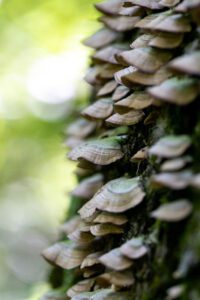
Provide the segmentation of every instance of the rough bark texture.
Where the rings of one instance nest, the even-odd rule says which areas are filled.
[[[199,202],[200,174],[199,154],[200,146],[200,113],[199,92],[200,60],[199,37],[200,1],[180,1],[152,0],[130,1],[110,0],[97,5],[97,9],[105,15],[100,19],[108,30],[100,32],[85,42],[89,46],[95,48],[90,70],[85,79],[93,86],[93,94],[88,108],[83,111],[83,116],[87,121],[78,120],[68,129],[69,145],[72,149],[68,157],[79,162],[78,177],[82,186],[75,190],[69,215],[73,218],[81,207],[86,208],[74,228],[68,221],[63,230],[62,242],[57,243],[60,248],[49,253],[49,248],[42,253],[46,259],[55,265],[50,277],[50,281],[54,290],[42,299],[93,299],[168,300],[172,299],[193,300],[200,300],[200,272],[199,268],[200,256],[200,206]],[[111,194],[106,194],[110,188],[104,185],[120,177],[124,180],[135,177],[139,180],[137,187],[137,194],[146,193],[139,203],[118,211],[129,219],[125,225],[116,225],[123,228],[123,234],[103,233],[101,237],[94,236],[88,243],[85,237],[74,239],[72,231],[90,234],[91,228],[97,223],[94,218],[103,211],[108,211],[108,204],[102,208],[96,199],[101,195],[102,199],[113,202],[113,212],[109,207],[109,212],[114,216],[114,200],[119,199],[119,206],[128,199],[130,191],[125,188],[115,187]],[[100,251],[105,254],[117,248],[121,257],[134,263],[117,271],[117,265],[122,263],[113,256],[107,264],[100,254],[96,270],[93,265],[86,270],[94,272],[89,276],[90,284],[81,283],[81,287],[75,284],[86,279],[80,262],[73,266],[67,262],[74,259],[73,252],[68,253],[68,248],[72,247],[90,253]],[[129,272],[124,284],[117,283],[102,274],[115,271],[120,275],[127,274],[127,268]],[[140,238],[140,243],[134,246],[128,256],[121,252],[120,247],[129,241]],[[83,181],[95,174],[103,174],[102,178],[96,178],[88,183]],[[130,255],[143,248],[145,252],[131,260]],[[132,95],[130,102],[120,102]],[[180,205],[175,204],[183,199],[187,200]],[[90,219],[85,217],[85,211],[90,213]],[[131,200],[137,199],[134,192]],[[131,278],[134,283],[127,283]],[[91,203],[89,208],[84,204]],[[134,191],[134,186],[128,188]],[[68,233],[69,240],[65,238]]]

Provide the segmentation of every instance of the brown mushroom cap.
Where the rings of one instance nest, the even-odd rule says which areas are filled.
[[[117,271],[121,271],[127,269],[132,266],[133,263],[132,260],[129,259],[122,255],[119,248],[116,248],[105,254],[99,258],[100,262],[105,265],[105,266],[109,268]]]
[[[200,51],[196,51],[189,54],[187,54],[179,57],[170,62],[169,67],[177,71],[183,72],[189,74],[196,75],[200,75]]]
[[[76,230],[79,226],[81,222],[81,220],[80,216],[75,216],[73,217],[66,222],[60,226],[60,231],[66,234],[67,235],[71,233]]]
[[[79,282],[74,285],[67,291],[67,295],[71,298],[74,297],[74,296],[84,292],[88,292],[91,291],[91,290],[95,283],[95,279],[93,278],[89,279],[83,280]]]
[[[116,89],[118,84],[117,84],[115,80],[112,80],[108,82],[98,91],[97,95],[98,97],[102,97],[110,94]]]
[[[144,160],[148,158],[148,147],[145,147],[141,149],[134,154],[131,158],[131,162],[139,162]]]
[[[112,96],[112,100],[115,101],[116,101],[120,100],[124,97],[130,92],[129,88],[126,87],[121,85],[122,86],[118,86]]]
[[[87,107],[82,111],[82,115],[90,119],[97,119],[102,120],[107,118],[112,114],[113,110],[113,100],[110,98],[103,98],[99,100]]]
[[[136,23],[137,24],[141,18],[138,16],[120,16],[116,17],[104,16],[100,18],[100,22],[101,21],[109,28],[118,32],[122,32],[129,31],[133,29],[134,29]]]
[[[68,127],[66,131],[68,135],[73,136],[79,138],[84,138],[91,134],[95,129],[96,127],[96,123],[94,122],[89,121],[83,118],[79,118],[78,120],[74,122],[70,125]]]
[[[107,273],[109,272],[104,273],[97,278],[97,283],[99,279],[102,280],[108,281],[109,283],[114,285],[118,287],[127,287],[133,285],[135,281],[133,276],[132,272],[128,271],[118,272],[115,271]]]
[[[102,48],[108,45],[113,42],[117,39],[119,35],[114,31],[106,28],[104,28],[97,31],[97,32],[90,37],[88,38],[84,41],[84,45],[85,45],[92,48],[97,49]]]
[[[100,224],[92,225],[90,228],[90,232],[91,232],[93,236],[99,236],[99,237],[111,234],[122,234],[124,231],[123,227],[112,224],[107,223],[105,224]]]
[[[123,113],[130,109],[141,110],[150,106],[151,106],[154,100],[154,98],[148,95],[150,94],[143,92],[134,92],[129,96],[119,101],[114,105],[115,111],[119,113]]]
[[[118,15],[122,5],[122,0],[107,0],[109,1],[105,1],[95,4],[96,9],[105,14],[116,15]]]
[[[75,196],[85,199],[89,199],[90,198],[100,189],[103,184],[103,175],[100,173],[99,173],[82,180],[80,183],[72,192],[72,195]]]
[[[134,125],[138,123],[143,119],[144,115],[143,111],[135,110],[131,110],[126,113],[122,114],[116,113],[111,116],[107,119],[106,118],[106,123],[113,126],[123,125],[127,126]]]
[[[109,223],[117,225],[123,225],[128,222],[126,215],[113,213],[106,212],[102,212],[97,215],[97,216],[93,221],[93,223],[98,223],[102,224]]]
[[[163,6],[159,4],[160,0],[141,0],[143,1],[139,0],[125,0],[124,3],[125,6],[133,5],[137,5],[147,8],[155,10],[159,10],[163,8]]]
[[[142,257],[148,253],[148,247],[143,244],[143,240],[140,238],[134,238],[130,240],[123,244],[120,248],[121,253],[127,257],[131,259],[137,259]]]
[[[191,203],[187,200],[183,199],[185,200],[178,200],[171,203],[164,204],[162,205],[157,209],[151,213],[151,215],[152,217],[163,221],[174,222],[178,222],[184,219],[190,215],[192,211],[193,207]]]
[[[81,265],[81,269],[88,267],[91,267],[100,263],[99,261],[99,257],[103,255],[103,253],[101,252],[94,252],[96,253],[89,254],[83,261]]]
[[[166,160],[161,166],[160,170],[164,172],[175,171],[177,171],[185,167],[187,164],[192,162],[192,157],[188,156],[185,156],[177,158],[174,159]]]
[[[151,178],[151,182],[155,185],[159,187],[167,187],[175,190],[179,190],[184,189],[190,185],[192,180],[193,176],[191,172],[186,170],[186,171],[179,172],[173,173],[162,173],[155,175],[154,174]]]

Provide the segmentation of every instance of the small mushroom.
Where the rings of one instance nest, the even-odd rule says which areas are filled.
[[[120,86],[118,86],[112,96],[112,100],[115,101],[121,100],[123,97],[128,96],[126,95],[130,92],[129,88],[126,87],[122,85]]]
[[[67,235],[71,233],[76,230],[79,226],[81,222],[80,216],[75,216],[73,217],[66,222],[60,226],[60,231]]]
[[[122,2],[121,0],[108,0],[97,4],[95,4],[96,9],[105,14],[112,15],[118,15],[121,8]]]
[[[150,155],[155,155],[159,157],[170,158],[172,158],[177,157],[181,155],[190,147],[191,143],[191,139],[189,136],[185,135],[176,135],[178,136],[172,135],[168,135],[170,136],[166,136],[157,141],[154,145],[150,147],[148,152],[149,152]]]
[[[131,259],[138,259],[142,257],[148,253],[148,247],[143,244],[143,240],[140,238],[134,238],[130,240],[123,244],[120,248],[121,253],[125,256]]]
[[[95,102],[83,110],[82,113],[83,116],[88,118],[91,119],[103,120],[107,118],[112,114],[113,110],[113,102],[111,98],[103,98]]]
[[[99,237],[111,234],[122,234],[124,231],[123,227],[112,224],[106,223],[108,224],[100,224],[92,225],[90,228],[90,230],[93,236],[99,236]]]
[[[69,125],[66,131],[68,135],[75,137],[80,138],[82,139],[87,137],[88,136],[94,131],[96,127],[96,123],[94,122],[92,122],[82,118],[79,119],[71,124],[72,125]]]
[[[122,66],[114,64],[106,63],[108,64],[105,64],[101,65],[101,68],[98,73],[97,76],[98,79],[106,81],[105,80],[113,79],[115,73],[122,69]]]
[[[114,64],[118,64],[115,57],[117,53],[118,54],[123,50],[121,49],[120,51],[120,49],[113,46],[108,46],[106,47],[101,49],[96,52],[95,53],[92,57],[94,61],[95,60],[97,61],[104,62]]]
[[[120,159],[124,156],[124,153],[122,152],[120,142],[123,139],[120,137],[110,137],[106,138],[97,140],[93,140],[83,143],[77,147],[74,148],[68,155],[69,158],[76,161],[80,159],[83,159],[97,165],[108,165]]]
[[[134,154],[131,158],[131,162],[140,162],[147,159],[148,157],[148,149],[149,148],[145,147],[141,149]]]
[[[130,47],[134,49],[137,48],[141,48],[149,46],[149,42],[154,38],[154,35],[152,34],[141,34],[143,35],[139,35],[131,44]]]
[[[131,109],[140,110],[144,109],[152,105],[154,98],[148,95],[150,94],[143,92],[134,92],[129,96],[119,101],[114,105],[115,111],[119,113],[123,113]]]
[[[166,296],[165,300],[173,300],[178,298],[181,297],[182,293],[183,294],[185,288],[184,285],[175,285],[177,286],[173,286],[168,289],[167,290],[167,298]]]
[[[150,47],[145,47],[141,48],[136,48],[132,50],[126,51],[120,53],[116,56],[118,62],[124,65],[133,66],[137,68],[139,70],[143,72],[150,73],[155,73],[158,69],[169,61],[172,56],[171,52],[158,49]]]
[[[100,172],[99,174],[96,174],[81,181],[79,185],[72,191],[72,195],[78,197],[85,199],[89,199],[90,198],[100,189],[103,184],[103,176]]]
[[[128,178],[122,177],[117,179],[116,179],[109,182],[100,189],[94,196],[90,201],[97,209],[113,213],[120,213],[125,211],[138,205],[143,201],[145,194],[141,188],[139,182],[139,178]]]
[[[183,0],[176,8],[175,6],[175,11],[178,12],[184,13],[188,11],[193,9],[198,8],[200,7],[200,1],[198,0]]]
[[[92,48],[97,49],[102,48],[110,44],[115,41],[118,37],[119,36],[115,31],[105,28],[98,30],[97,32],[90,37],[84,41],[84,45],[85,45]]]
[[[175,6],[182,0],[161,0],[160,3],[162,5],[170,8]]]
[[[194,79],[190,78],[171,78],[157,86],[149,88],[148,91],[152,96],[159,99],[173,104],[182,105],[186,105],[190,103],[195,100],[200,91],[198,82]]]
[[[173,49],[178,47],[182,43],[184,35],[182,33],[178,33],[174,34],[174,33],[161,32],[156,34],[155,35],[151,40],[150,40],[148,45],[154,47],[162,49]]]
[[[75,243],[82,246],[86,246],[94,241],[94,236],[89,232],[82,231],[80,227],[79,229],[77,229],[68,235],[68,238]]]
[[[119,272],[115,271],[111,272],[104,273],[97,278],[97,282],[103,280],[108,281],[109,283],[114,285],[118,287],[128,287],[134,284],[135,281],[133,276],[132,272],[128,271]]]
[[[103,224],[110,223],[116,225],[123,225],[128,222],[126,215],[114,213],[104,212],[102,212],[97,215],[97,216],[93,221],[93,223],[98,223]]]
[[[163,12],[165,13],[162,13],[150,15],[144,18],[138,22],[135,26],[136,28],[152,30],[156,30],[165,32],[178,33],[183,33],[190,32],[192,27],[191,27],[189,18],[184,16],[181,14],[175,14],[167,12]]]
[[[186,170],[186,171],[179,172],[175,173],[162,173],[155,175],[154,174],[151,178],[151,182],[153,183],[153,185],[160,187],[166,187],[170,188],[174,190],[179,190],[184,189],[190,185],[192,178],[192,174],[191,172]]]
[[[135,24],[137,24],[141,18],[138,16],[120,16],[116,17],[108,16],[104,16],[100,18],[100,22],[101,21],[109,28],[118,32],[124,32],[129,31],[135,28]]]
[[[176,159],[171,159],[166,161],[162,164],[160,170],[161,168],[161,171],[165,172],[174,171],[178,171],[183,168],[189,163],[192,162],[192,157],[188,156],[183,156],[185,157],[174,158]]]
[[[144,11],[140,6],[135,6],[127,7],[121,6],[120,10],[119,11],[119,15],[124,16],[139,16],[143,15]]]
[[[117,83],[115,80],[112,80],[108,82],[98,91],[97,95],[98,97],[102,97],[110,94],[116,89],[118,84]]]
[[[103,255],[103,253],[101,252],[94,252],[96,253],[89,254],[83,261],[81,265],[81,269],[88,267],[94,267],[92,266],[97,265],[101,262],[99,262],[99,257]]]
[[[83,280],[77,283],[73,286],[67,291],[67,295],[71,298],[74,297],[74,296],[84,292],[88,292],[91,291],[91,290],[95,283],[95,279],[93,278],[89,279]]]
[[[191,203],[187,200],[183,199],[184,200],[178,200],[171,203],[164,204],[162,205],[157,209],[151,213],[151,217],[164,221],[173,222],[178,222],[186,218],[191,214],[193,207]]]
[[[143,1],[139,0],[126,0],[124,3],[125,6],[134,5],[138,5],[142,7],[154,10],[158,10],[163,9],[163,6],[159,4],[160,0],[141,0]]]
[[[200,75],[200,51],[195,51],[193,52],[179,57],[175,59],[170,62],[169,67],[174,70],[189,74],[194,75]]]
[[[119,248],[116,248],[105,254],[99,258],[100,262],[105,265],[105,266],[109,268],[117,271],[121,271],[127,269],[132,266],[133,263],[132,260],[129,259],[122,255]]]
[[[128,126],[137,124],[138,123],[143,119],[144,115],[145,114],[141,111],[137,110],[130,110],[129,112],[122,114],[117,113],[111,116],[107,119],[106,118],[106,123],[110,125],[118,126],[119,125],[124,125]]]

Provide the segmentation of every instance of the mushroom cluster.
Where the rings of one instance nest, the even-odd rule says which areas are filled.
[[[78,186],[72,191],[73,201],[79,200],[75,215],[60,227],[64,238],[41,253],[45,259],[52,264],[65,270],[73,270],[73,279],[69,287],[64,279],[60,285],[62,293],[57,296],[45,295],[44,299],[102,300],[151,299],[179,299],[183,296],[187,299],[200,299],[198,292],[198,284],[192,286],[187,277],[200,264],[200,236],[198,231],[200,212],[199,197],[200,181],[200,167],[198,158],[200,147],[200,105],[198,100],[200,91],[200,0],[108,0],[96,4],[96,9],[103,14],[99,19],[104,27],[83,42],[94,50],[91,59],[91,65],[84,80],[91,85],[93,92],[89,103],[80,113],[80,118],[68,127],[66,144],[71,150],[67,156],[77,163]]]

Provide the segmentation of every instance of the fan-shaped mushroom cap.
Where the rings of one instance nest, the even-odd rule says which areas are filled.
[[[182,33],[189,32],[191,31],[191,27],[189,18],[186,17],[181,14],[170,14],[169,12],[166,12],[162,13],[150,15],[144,18],[138,22],[135,26],[137,28],[153,30],[175,33]]]
[[[160,3],[159,4],[160,0],[141,0],[143,1],[139,0],[128,0],[124,1],[124,3],[125,6],[134,5],[138,5],[149,9],[156,10],[162,9],[163,7]]]
[[[173,49],[178,47],[182,43],[184,35],[181,33],[176,34],[172,33],[167,33],[161,32],[156,34],[155,35],[151,40],[150,40],[148,45],[154,47],[162,49]]]
[[[102,120],[107,118],[112,114],[113,110],[113,102],[111,98],[103,98],[95,102],[83,110],[82,113],[83,116],[92,119],[98,119]]]
[[[102,279],[109,282],[109,283],[114,285],[118,287],[127,287],[133,285],[135,280],[134,279],[132,272],[128,271],[119,272],[113,271],[114,272],[104,273],[97,278],[97,283],[99,279],[101,281]]]
[[[145,147],[141,149],[134,154],[131,158],[131,162],[139,162],[144,160],[148,158],[148,149],[149,148]]]
[[[110,125],[118,126],[119,125],[124,125],[128,126],[130,125],[134,125],[138,123],[143,119],[144,115],[145,114],[141,111],[137,110],[130,110],[129,112],[122,114],[117,113],[113,115],[107,119],[106,118],[106,123]]]
[[[121,0],[109,0],[105,1],[95,4],[96,9],[105,14],[115,15],[118,15],[122,5],[123,1]]]
[[[94,241],[94,236],[89,232],[82,231],[80,227],[79,229],[77,229],[68,235],[68,238],[72,241],[79,245],[87,245]]]
[[[177,171],[185,167],[188,163],[192,162],[192,157],[188,156],[184,156],[184,157],[177,158],[168,160],[166,161],[162,164],[160,169],[165,172],[172,171]]]
[[[72,244],[61,243],[57,243],[42,252],[42,256],[49,262],[61,267],[65,269],[72,269],[77,267],[81,264],[83,260],[91,251],[90,249],[83,248],[75,246]]]
[[[116,89],[118,84],[117,83],[115,80],[112,80],[108,82],[98,91],[97,96],[100,97],[105,96],[112,93]]]
[[[132,260],[129,259],[122,255],[119,248],[116,248],[105,254],[99,258],[100,262],[105,265],[105,266],[109,268],[117,271],[121,271],[127,269],[132,266],[133,263]]]
[[[103,236],[111,234],[122,234],[124,231],[123,227],[112,224],[106,223],[108,224],[100,224],[92,225],[90,228],[90,230],[93,236]]]
[[[97,74],[98,75],[100,70],[99,67],[95,67],[97,66],[89,68],[84,78],[84,79],[88,84],[93,85],[99,84],[100,82],[99,78],[97,78]]]
[[[89,254],[83,261],[81,265],[81,269],[88,267],[91,267],[100,263],[99,261],[99,257],[103,255],[103,253],[101,252],[94,252],[96,253]]]
[[[191,172],[189,171],[181,171],[183,172],[171,173],[162,173],[155,175],[154,174],[151,178],[151,182],[155,185],[159,187],[168,187],[175,190],[180,190],[185,188],[190,185],[192,178],[193,177]]]
[[[116,17],[104,16],[100,18],[100,22],[101,21],[109,28],[118,32],[122,32],[129,31],[133,29],[134,29],[135,25],[136,24],[138,23],[141,18],[142,17],[136,16],[122,16]]]
[[[162,5],[168,7],[172,7],[178,4],[181,0],[161,0],[160,3]]]
[[[183,13],[193,9],[198,8],[200,7],[200,1],[198,0],[183,0],[175,9],[175,11],[179,12],[183,12]]]
[[[105,83],[105,80],[113,79],[114,74],[118,71],[122,69],[122,66],[121,65],[106,63],[107,64],[102,64],[100,69],[97,75],[97,78],[104,81]]]
[[[147,254],[148,250],[147,245],[146,247],[143,243],[143,240],[140,238],[134,238],[130,240],[123,244],[120,248],[121,253],[127,257],[131,259],[137,259],[142,257]]]
[[[118,54],[123,50],[118,48],[115,46],[109,46],[104,48],[103,48],[97,51],[92,57],[93,59],[101,62],[114,64],[118,64],[115,57],[117,53]]]
[[[189,216],[191,213],[193,208],[191,203],[187,200],[183,199],[185,200],[178,200],[171,203],[164,204],[162,205],[157,209],[151,213],[151,216],[154,218],[165,221],[172,222],[177,222],[182,220]]]
[[[68,155],[69,158],[76,161],[80,159],[83,159],[97,165],[107,165],[112,163],[122,158],[124,155],[121,149],[120,140],[121,142],[121,137],[108,137],[110,138],[106,138],[97,140],[93,140],[83,143],[77,147],[74,148]]]
[[[135,67],[139,70],[143,72],[149,73],[153,73],[157,71],[158,69],[169,61],[172,56],[172,53],[168,51],[158,49],[150,47],[142,47],[140,48],[136,48],[132,50],[122,52],[116,56],[119,63],[130,66],[130,65]]]
[[[186,105],[190,103],[195,100],[200,91],[199,85],[198,83],[195,79],[189,78],[184,78],[180,79],[176,78],[172,78],[165,81],[160,85],[153,87],[149,88],[148,91],[152,96],[164,101],[179,105]]]
[[[97,216],[93,221],[93,223],[97,223],[104,224],[109,223],[117,225],[123,225],[128,222],[126,215],[114,213],[104,212],[102,212],[97,215]]]
[[[60,226],[60,231],[66,234],[67,235],[71,233],[76,230],[79,226],[81,222],[81,220],[80,216],[75,216],[73,217],[66,222]]]
[[[77,283],[73,286],[67,291],[67,295],[70,297],[74,297],[74,296],[84,292],[87,292],[91,291],[91,290],[95,283],[95,279],[93,278],[89,279],[83,280]]]
[[[97,49],[102,48],[110,44],[116,40],[119,36],[119,34],[112,30],[105,28],[98,30],[97,32],[90,37],[88,38],[84,41],[84,45],[85,45],[92,48]]]
[[[140,71],[136,68],[132,67],[130,67],[119,71],[115,73],[115,78],[119,84],[123,84],[129,87],[134,87],[132,86],[136,84],[148,86],[152,85],[156,85],[160,84],[171,76],[171,72],[169,71],[165,68],[160,68],[157,72],[153,74],[145,73]]]
[[[96,123],[94,122],[92,122],[82,118],[79,119],[68,126],[67,130],[67,134],[71,136],[72,136],[79,138],[84,138],[91,134],[95,129],[96,127]]]
[[[143,201],[145,194],[142,190],[140,186],[138,178],[128,178],[122,177],[117,179],[116,179],[109,182],[100,189],[94,196],[91,201],[95,205],[97,209],[104,211],[110,212],[117,213],[123,212],[138,205]]]
[[[170,62],[169,67],[177,71],[183,72],[189,74],[196,75],[200,75],[200,51],[195,51],[197,52],[192,52],[191,54],[187,54],[179,57]]]
[[[72,195],[75,196],[85,199],[89,199],[90,198],[100,189],[103,184],[103,176],[100,172],[99,174],[96,174],[81,181],[81,183],[73,190]]]
[[[168,289],[167,290],[167,298],[166,296],[165,300],[171,300],[178,299],[183,293],[185,288],[184,285],[175,285],[177,286],[173,286]]]
[[[131,300],[130,295],[126,292],[114,292],[110,289],[101,289],[94,292],[86,293],[84,293],[80,294],[73,297],[72,300],[112,300]]]
[[[122,86],[118,86],[112,96],[112,100],[115,101],[117,101],[121,99],[127,95],[130,91],[130,89],[126,87],[121,85]]]
[[[85,220],[89,222],[91,222],[95,219],[98,214],[95,201],[94,202],[93,197],[91,200],[85,203],[79,211],[79,213],[82,219]]]
[[[178,136],[172,135],[168,135],[170,136],[166,136],[157,141],[154,145],[149,148],[149,154],[152,155],[156,155],[160,157],[169,158],[171,158],[176,157],[181,155],[189,148],[191,144],[191,140],[189,136],[185,135],[176,135]]]
[[[140,6],[136,6],[126,7],[122,6],[119,11],[119,15],[124,16],[139,16],[143,14],[144,12],[144,11]]]
[[[134,92],[134,93],[127,97],[119,101],[114,105],[115,109],[116,112],[121,113],[122,113],[128,110],[133,109],[137,110],[141,110],[150,106],[151,106],[154,100],[154,98],[148,95],[150,94],[143,92]]]

